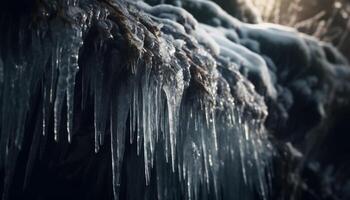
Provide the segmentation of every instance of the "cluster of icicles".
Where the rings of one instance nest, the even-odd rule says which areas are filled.
[[[5,170],[4,199],[10,186],[17,158],[26,133],[25,126],[33,101],[38,98],[33,92],[40,88],[40,107],[42,111],[35,116],[41,121],[36,121],[35,131],[47,136],[50,121],[53,117],[53,132],[55,141],[66,139],[70,142],[74,139],[74,112],[79,109],[85,109],[87,98],[92,98],[94,103],[95,152],[98,153],[106,137],[110,137],[111,145],[114,197],[118,199],[120,187],[120,175],[126,142],[137,143],[137,153],[144,158],[145,184],[149,184],[151,176],[156,176],[158,199],[245,199],[268,198],[271,179],[270,162],[273,151],[263,124],[267,113],[263,98],[254,91],[254,86],[235,68],[239,63],[230,62],[222,56],[216,55],[212,48],[205,47],[196,36],[195,30],[204,31],[186,11],[170,6],[160,6],[158,11],[143,3],[132,4],[126,7],[128,3],[120,1],[69,1],[63,3],[55,2],[51,4],[54,9],[59,3],[63,11],[53,19],[45,22],[45,17],[51,13],[42,12],[43,20],[38,22],[38,28],[29,28],[24,24],[19,30],[17,51],[1,52],[0,62],[1,104],[1,142],[0,147],[1,165]],[[183,17],[184,25],[168,19],[166,12],[171,16]],[[76,88],[82,89],[82,98],[77,102],[75,96]],[[63,138],[60,134],[65,127],[69,138]],[[78,72],[82,73],[80,82],[75,81]],[[94,29],[94,38],[87,39]],[[33,141],[32,148],[40,144]],[[151,174],[151,169],[155,169],[155,174]],[[140,13],[139,9],[146,11]]]

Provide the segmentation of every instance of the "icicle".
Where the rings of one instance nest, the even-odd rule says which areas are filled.
[[[112,170],[112,175],[113,191],[114,199],[117,200],[119,199],[119,186],[120,188],[119,178],[120,174],[119,176],[120,171],[119,168],[119,164],[117,148],[117,142],[116,135],[117,133],[118,135],[116,126],[117,126],[115,113],[116,113],[113,106],[112,106],[110,114],[111,115],[110,119],[110,123],[111,127],[110,126],[111,134],[110,132],[111,140],[111,154],[112,160],[111,158]],[[96,148],[95,151],[96,153]]]
[[[167,109],[167,113],[166,124],[167,124],[166,137],[169,138],[170,149],[170,153],[172,168],[173,172],[175,172],[175,156],[176,158],[175,151],[177,142],[176,139],[178,137],[179,115],[181,101],[184,88],[183,77],[183,72],[180,68],[176,70],[180,70],[173,74],[173,78],[169,80],[170,84],[169,85],[165,85],[163,86],[163,90],[166,96]]]
[[[142,84],[141,77],[142,79],[141,73],[138,73],[139,68],[146,67],[144,66],[140,66],[135,64],[133,67],[135,71],[132,73],[135,73],[132,78],[133,98],[133,123],[132,121],[134,130],[133,132],[136,136],[137,151],[137,155],[140,155],[142,145],[142,141],[143,137],[142,132],[144,127],[142,127],[143,123],[142,119],[144,110],[143,111],[142,98],[143,92],[141,86],[142,88]]]
[[[42,135],[44,136],[46,135],[47,123],[47,106],[48,108],[47,101],[47,95],[48,97],[46,87],[44,86],[43,89],[43,98],[42,115]],[[43,83],[43,85],[44,85],[46,84]]]
[[[17,91],[17,94],[15,94],[14,98],[19,98],[16,100],[19,106],[15,109],[17,110],[16,116],[17,114],[17,120],[16,131],[15,144],[17,148],[21,149],[22,142],[24,135],[24,129],[26,117],[25,113],[26,113],[29,106],[30,80],[32,75],[30,70],[27,71],[27,63],[23,63],[23,65],[15,65],[16,71],[16,75],[18,78],[17,82],[15,87]],[[28,79],[27,81],[24,75],[25,72],[29,73],[28,74]],[[26,81],[27,82],[23,85],[19,85],[22,81]]]
[[[82,31],[78,28],[74,27],[77,29],[75,29],[73,34],[72,41],[69,47],[69,51],[70,55],[68,55],[68,65],[66,81],[67,81],[67,87],[66,91],[67,99],[67,125],[68,141],[70,144],[72,136],[73,132],[73,124],[74,100],[75,82],[75,78],[77,73],[79,69],[78,63],[79,55],[79,50],[83,43],[82,40]],[[73,3],[74,6],[77,3]]]
[[[146,13],[136,21],[133,9],[121,7],[124,3],[104,2],[95,6],[95,2],[91,2],[87,12],[91,12],[88,25],[81,23],[74,14],[80,13],[79,5],[86,3],[70,0],[66,4],[69,10],[67,22],[63,24],[53,20],[48,26],[52,34],[52,41],[38,45],[52,54],[37,59],[47,60],[47,56],[51,56],[51,70],[34,58],[35,62],[11,62],[13,54],[0,60],[1,108],[1,166],[6,165],[6,174],[12,175],[17,155],[22,143],[28,107],[35,83],[31,78],[36,75],[43,80],[42,97],[42,130],[43,136],[48,128],[53,105],[54,128],[54,139],[58,141],[63,124],[61,118],[66,113],[66,125],[69,144],[74,137],[74,113],[80,108],[74,106],[76,77],[78,71],[79,51],[82,46],[83,36],[82,30],[85,30],[89,38],[89,26],[98,24],[103,26],[96,44],[96,51],[88,60],[82,72],[82,109],[89,99],[88,91],[94,103],[94,149],[97,153],[103,144],[105,131],[110,129],[113,189],[114,198],[119,199],[120,182],[126,143],[137,143],[137,155],[144,158],[144,170],[146,185],[153,186],[152,168],[156,171],[158,199],[206,199],[210,197],[218,199],[252,199],[253,194],[241,194],[241,188],[249,192],[257,190],[262,198],[267,199],[266,170],[270,158],[266,131],[260,129],[264,122],[262,117],[258,123],[246,117],[245,108],[250,106],[243,101],[255,102],[249,91],[255,95],[255,90],[246,86],[239,88],[238,105],[233,100],[234,88],[250,82],[240,76],[234,77],[238,71],[234,67],[232,76],[219,72],[217,63],[226,58],[222,54],[225,49],[215,40],[207,50],[207,42],[199,38],[196,31],[204,31],[215,28],[199,26],[190,14],[181,8],[168,5],[152,8],[139,3]],[[128,49],[131,45],[136,52],[128,51],[121,66],[110,65],[107,58],[110,48]],[[36,127],[30,153],[30,158],[26,171],[30,172],[40,138],[39,127]],[[121,68],[126,77],[110,77],[109,72]],[[220,91],[219,81],[227,81],[227,91]],[[237,64],[232,55],[227,60],[228,64]],[[126,141],[126,130],[129,129],[130,140]],[[256,110],[265,108],[257,103]],[[253,54],[244,48],[244,53]],[[223,34],[221,28],[216,35]],[[41,153],[46,148],[40,146]],[[33,66],[40,66],[32,71]],[[113,13],[107,11],[113,8]],[[210,50],[215,50],[213,55]]]
[[[118,199],[120,183],[120,174],[124,153],[125,145],[126,123],[128,116],[129,110],[128,105],[132,102],[128,93],[130,88],[122,84],[118,89],[117,95],[112,93],[112,99],[110,113],[110,123],[111,145],[112,165],[113,181],[113,185],[114,199]]]
[[[142,88],[141,92],[142,98],[142,109],[141,107],[142,113],[142,123],[143,141],[144,141],[143,146],[144,159],[145,169],[145,173],[146,185],[148,185],[150,180],[150,167],[151,157],[152,155],[150,151],[151,151],[152,141],[152,133],[150,129],[150,114],[149,105],[151,104],[150,99],[150,95],[151,95],[149,86],[150,82],[149,82],[151,63],[147,63],[147,64],[144,68],[144,73],[142,78],[145,79],[141,81]]]
[[[58,67],[61,63],[61,50],[59,46],[58,42],[55,42],[54,47],[52,51],[51,60],[51,76],[50,93],[50,102],[53,103],[54,101],[54,94],[56,83],[55,84],[56,80]]]
[[[57,82],[55,99],[54,106],[54,140],[57,142],[59,138],[59,135],[61,123],[61,115],[64,99],[67,86],[66,78],[68,74],[67,69],[68,66],[61,62],[61,58],[59,58],[58,61],[57,65],[59,70],[59,73]],[[61,57],[62,52],[62,48],[60,46],[58,49],[58,54],[57,56]]]
[[[99,60],[101,55],[104,53],[102,52],[98,52],[99,56],[96,58],[94,66],[90,66],[95,68],[94,73],[93,85],[94,105],[94,123],[95,133],[94,146],[96,154],[99,151],[100,147],[103,143],[104,139],[104,134],[106,130],[106,122],[108,115],[108,106],[109,102],[110,92],[107,86],[106,79],[107,75],[104,71],[104,63]]]
[[[101,120],[100,113],[101,111],[99,107],[100,107],[102,103],[100,100],[100,99],[102,95],[100,91],[103,88],[95,88],[94,99],[94,149],[95,153],[98,153],[100,148],[100,145],[101,131],[105,131],[100,129],[100,123],[103,123],[102,118]]]

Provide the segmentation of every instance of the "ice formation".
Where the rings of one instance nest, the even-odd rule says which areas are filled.
[[[1,21],[0,27],[10,27],[0,33],[0,76],[1,114],[0,166],[4,171],[3,199],[7,199],[15,173],[16,163],[25,139],[31,141],[24,182],[29,181],[33,163],[44,145],[43,138],[49,137],[59,143],[65,140],[71,143],[75,138],[79,114],[92,109],[94,132],[94,143],[92,147],[97,154],[105,145],[110,147],[114,199],[119,199],[122,188],[133,186],[123,186],[121,176],[133,175],[122,167],[127,161],[131,165],[125,153],[130,144],[136,144],[137,155],[143,159],[144,183],[148,189],[142,198],[149,199],[156,193],[156,199],[269,199],[272,181],[272,161],[275,151],[270,140],[268,120],[273,121],[273,117],[288,120],[288,110],[293,104],[292,88],[300,88],[305,98],[317,98],[317,109],[323,115],[326,103],[321,96],[314,95],[316,85],[322,85],[319,94],[331,87],[348,87],[340,82],[350,76],[350,71],[344,58],[332,47],[289,29],[268,24],[245,24],[227,14],[220,7],[209,1],[199,0],[173,1],[174,5],[168,4],[150,5],[141,1],[85,0],[47,1],[43,0],[31,18],[25,16],[8,21]],[[330,77],[335,85],[323,85]],[[267,115],[273,108],[277,114]],[[332,77],[327,76],[323,73],[332,73]],[[311,75],[306,80],[304,74]],[[310,73],[312,67],[316,74]],[[132,166],[131,170],[141,166]]]

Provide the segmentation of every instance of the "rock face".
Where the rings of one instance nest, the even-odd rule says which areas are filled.
[[[155,1],[144,2],[140,1],[84,0],[48,1],[30,2],[25,9],[9,5],[0,14],[0,86],[1,119],[0,160],[3,199],[209,199],[274,199],[347,198],[346,186],[337,188],[341,184],[349,184],[348,179],[329,181],[345,162],[333,162],[332,156],[337,150],[324,157],[315,153],[325,138],[333,138],[332,134],[344,126],[349,106],[350,69],[346,60],[334,47],[285,27],[269,24],[246,24],[231,16],[214,3],[202,0],[170,1],[165,4]],[[314,183],[305,183],[305,177],[315,176]],[[332,166],[324,177],[321,169]],[[335,146],[331,139],[327,139],[329,147]],[[326,182],[321,186],[315,185],[320,180]]]

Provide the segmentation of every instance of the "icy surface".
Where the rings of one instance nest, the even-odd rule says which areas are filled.
[[[54,140],[74,141],[75,125],[75,113],[89,106],[93,106],[94,131],[94,150],[97,154],[106,141],[110,141],[112,177],[114,196],[118,200],[121,187],[122,166],[125,161],[124,154],[127,143],[136,143],[138,155],[144,159],[144,184],[157,188],[157,199],[269,199],[272,176],[271,161],[274,152],[265,124],[268,113],[267,101],[285,113],[294,101],[289,89],[298,88],[309,98],[316,98],[321,115],[325,104],[323,96],[313,96],[312,86],[323,78],[322,74],[330,72],[336,76],[345,77],[349,75],[345,59],[333,48],[292,30],[267,24],[249,25],[241,22],[222,11],[220,7],[209,1],[182,1],[181,6],[167,5],[150,6],[144,2],[104,1],[81,0],[77,1],[55,1],[41,10],[37,27],[20,26],[16,43],[12,40],[0,48],[4,49],[13,43],[20,48],[7,52],[0,51],[1,117],[0,164],[5,170],[4,200],[7,196],[17,159],[26,131],[27,116],[32,113],[30,103],[40,94],[40,111],[37,131],[45,135],[53,130]],[[318,63],[320,76],[299,80],[294,78],[289,70],[315,67],[314,62]],[[37,149],[40,143],[33,139],[32,149]],[[152,176],[156,176],[156,186],[151,182]],[[89,99],[93,100],[93,105],[88,104]],[[81,95],[76,97],[78,89]],[[78,72],[81,78],[77,81]]]

